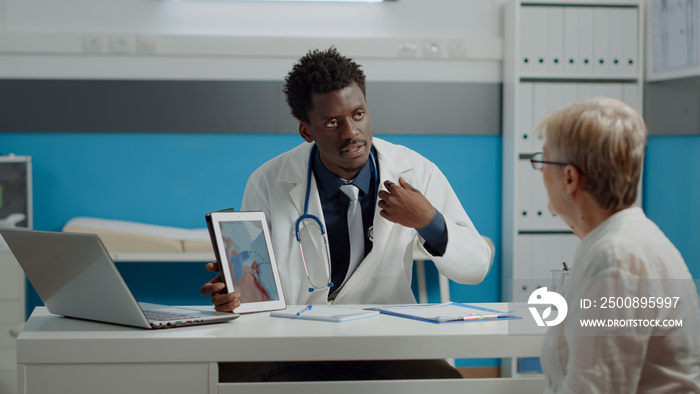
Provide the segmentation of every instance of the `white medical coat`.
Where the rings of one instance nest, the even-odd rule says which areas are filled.
[[[284,294],[288,304],[399,304],[416,302],[411,289],[413,240],[419,236],[416,230],[383,219],[377,206],[374,217],[374,241],[372,250],[360,264],[333,301],[328,302],[328,288],[310,292],[295,234],[295,222],[303,214],[311,143],[303,144],[265,163],[250,176],[245,191],[241,209],[245,211],[265,211],[270,228],[272,243],[279,269]],[[445,218],[448,234],[448,244],[443,256],[432,258],[439,271],[454,281],[464,284],[478,284],[484,279],[490,267],[490,248],[475,228],[444,175],[433,163],[408,148],[373,138],[373,145],[376,149],[381,183],[387,180],[397,183],[400,176],[422,193]],[[315,179],[312,175],[308,212],[316,216],[323,222],[323,213]]]

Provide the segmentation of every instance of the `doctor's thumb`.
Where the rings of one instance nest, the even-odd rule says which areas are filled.
[[[399,185],[403,188],[407,190],[413,191],[417,191],[417,189],[416,189],[406,181],[403,177],[399,177]]]

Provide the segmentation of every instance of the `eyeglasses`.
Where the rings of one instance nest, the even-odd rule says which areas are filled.
[[[544,160],[544,155],[541,151],[537,153],[533,154],[530,160],[533,169],[537,170],[541,170],[544,166],[544,164],[550,164],[564,166],[571,164],[571,163],[556,162]]]

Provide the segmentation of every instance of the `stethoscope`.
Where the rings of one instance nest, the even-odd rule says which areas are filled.
[[[331,266],[329,249],[326,237],[325,227],[321,221],[317,216],[308,213],[308,209],[310,194],[311,179],[313,171],[313,159],[318,149],[315,143],[310,151],[307,175],[307,183],[305,195],[304,212],[296,221],[295,228],[296,239],[298,243],[305,272],[308,281],[311,286],[309,292],[335,286],[330,279]],[[300,224],[307,219],[313,220],[319,226],[323,240],[325,252],[325,259],[329,275],[329,279],[327,283],[323,285],[314,284],[311,279],[305,259],[300,236]],[[370,167],[374,177],[375,189],[374,197],[376,200],[379,190],[379,177],[375,157],[370,149],[369,155],[370,161]],[[372,225],[368,231],[369,240],[373,242],[373,236],[374,230]]]

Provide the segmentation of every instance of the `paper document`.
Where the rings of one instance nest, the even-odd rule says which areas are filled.
[[[434,304],[425,304],[377,307],[372,309],[385,314],[413,319],[435,323],[454,322],[481,321],[512,319],[516,319],[521,318],[511,314],[512,311],[505,312],[461,303],[451,302],[450,303]]]
[[[281,317],[299,319],[327,321],[336,322],[340,322],[371,317],[379,315],[379,311],[357,309],[341,308],[329,306],[323,306],[310,305],[306,306],[292,306],[284,310],[271,312],[269,316],[277,317]]]

